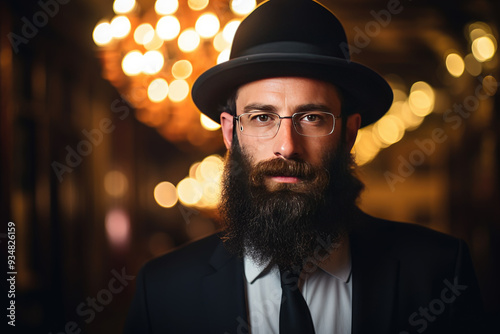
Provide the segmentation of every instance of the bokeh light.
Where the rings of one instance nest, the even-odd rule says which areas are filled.
[[[131,12],[134,8],[136,4],[136,0],[115,0],[113,4],[113,9],[116,14],[125,14]]]
[[[154,37],[155,32],[153,27],[148,23],[143,23],[136,28],[134,34],[134,39],[137,44],[143,45],[149,43]]]
[[[192,28],[188,28],[181,33],[178,39],[178,45],[180,50],[184,52],[191,52],[193,51],[199,46],[200,42],[200,37],[198,33],[193,29]]]
[[[126,37],[129,33],[131,29],[131,25],[130,21],[126,16],[120,15],[121,16],[116,16],[112,19],[110,24],[112,36],[119,39]]]
[[[222,32],[223,36],[223,37],[229,45],[231,44],[234,38],[236,32],[241,22],[240,20],[230,20],[224,27]]]
[[[153,102],[157,103],[162,101],[167,97],[169,86],[168,88],[168,84],[166,80],[162,78],[159,78],[155,79],[149,84],[148,89],[148,98]]]
[[[221,125],[211,119],[205,115],[204,114],[200,114],[200,121],[202,125],[206,130],[213,131],[220,129]]]
[[[211,13],[205,13],[198,18],[195,25],[195,29],[198,34],[203,38],[210,38],[216,35],[220,28],[220,24],[219,20],[215,14]]]
[[[456,53],[451,53],[446,57],[445,62],[448,71],[452,76],[456,77],[460,77],[463,73],[465,69],[465,65],[464,61],[461,56]]]
[[[97,24],[93,31],[93,39],[96,45],[101,46],[103,46],[107,44],[112,40],[113,36],[112,29],[110,23],[106,22],[102,22]]]
[[[188,177],[180,181],[177,186],[177,193],[180,201],[184,204],[189,206],[194,205],[201,200],[203,193],[203,188],[197,180]]]
[[[382,142],[386,145],[391,145],[401,140],[404,134],[404,123],[398,118],[392,115],[387,115],[382,117],[379,121],[375,123],[374,129],[376,129],[376,133]]]
[[[192,64],[187,60],[180,60],[176,62],[175,62],[173,66],[172,67],[172,75],[177,79],[185,79],[187,78],[192,74],[193,68]]]
[[[150,74],[150,75],[158,73],[162,68],[164,64],[164,58],[162,53],[158,51],[148,51],[143,55],[142,62],[142,67],[143,65],[142,71],[146,74]]]
[[[435,94],[431,86],[425,82],[420,81],[413,84],[410,91],[409,99],[409,105],[412,111],[418,116],[425,116],[432,112],[434,105]]]
[[[177,10],[179,5],[178,0],[156,0],[155,5],[155,10],[158,15],[167,15],[174,14]]]
[[[177,191],[175,186],[172,183],[164,181],[166,182],[159,182],[154,189],[154,197],[156,202],[161,206],[167,208],[171,208],[177,203],[178,199]]]
[[[143,56],[141,52],[137,50],[133,50],[133,51],[128,52],[125,56],[122,61],[122,69],[126,75],[130,76],[134,76],[140,74],[143,68],[143,59],[142,61]]]
[[[152,40],[145,44],[144,43],[144,47],[148,50],[156,50],[160,48],[161,48],[164,43],[164,41],[163,39],[159,37],[159,35],[155,32]]]
[[[229,60],[230,58],[230,49],[226,49],[222,51],[217,58],[217,64],[219,64]]]
[[[254,8],[255,10],[256,4],[256,0],[232,0],[231,3],[231,9],[235,14],[240,15],[246,15],[253,11]]]
[[[160,38],[167,41],[175,39],[179,35],[181,27],[179,21],[176,17],[168,15],[170,16],[165,16],[159,19],[156,26],[156,32]]]
[[[220,32],[214,37],[213,42],[213,46],[216,51],[220,52],[230,47],[230,43],[225,40],[223,34],[223,32]]]
[[[209,0],[188,0],[188,4],[189,8],[195,11],[199,11],[205,9],[207,6],[209,2]]]
[[[130,222],[128,214],[122,209],[118,208],[110,210],[106,215],[105,220],[105,228],[107,237],[111,245],[116,248],[121,248],[125,247],[128,243],[130,235]]]
[[[482,66],[480,62],[478,62],[474,56],[470,53],[471,54],[466,55],[464,59],[465,68],[467,72],[473,76],[477,76],[481,74],[482,70]]]
[[[119,197],[123,197],[126,193],[128,189],[128,180],[126,176],[122,172],[118,171],[111,171],[105,174],[104,181],[104,188],[106,192],[110,196],[118,198]]]
[[[472,53],[477,60],[481,62],[484,62],[491,59],[494,55],[496,51],[496,42],[495,38],[491,35],[485,35],[474,40],[471,47]]]
[[[180,102],[182,101],[188,96],[189,92],[189,87],[188,83],[184,80],[173,80],[169,87],[169,91],[168,95],[169,99],[173,102]]]

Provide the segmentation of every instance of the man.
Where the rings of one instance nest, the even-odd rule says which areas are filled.
[[[220,208],[223,230],[218,234],[199,241],[147,263],[138,275],[136,295],[132,304],[126,326],[126,333],[457,333],[477,333],[482,310],[478,288],[466,245],[462,241],[415,225],[390,222],[368,216],[357,209],[356,201],[363,186],[353,173],[354,163],[350,154],[358,129],[375,121],[387,111],[392,101],[392,91],[384,79],[368,68],[350,61],[344,30],[334,15],[321,5],[310,0],[271,0],[260,6],[242,22],[235,36],[230,60],[203,73],[193,87],[193,99],[202,112],[221,124],[224,143],[228,149]]]

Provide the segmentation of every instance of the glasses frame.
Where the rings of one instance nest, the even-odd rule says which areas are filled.
[[[245,134],[241,126],[239,126],[239,130],[243,135],[248,136],[260,138],[272,138],[276,136],[280,128],[283,119],[291,119],[292,121],[293,127],[296,133],[302,136],[307,137],[322,137],[327,136],[333,133],[335,129],[337,119],[342,118],[342,115],[337,116],[330,112],[322,111],[316,111],[323,114],[327,114],[333,116],[333,124],[332,129],[329,133],[322,135],[305,135],[301,133],[297,130],[297,126],[295,120],[296,115],[305,114],[311,113],[307,111],[297,112],[289,116],[281,116],[274,112],[266,111],[262,111],[262,112],[275,115],[278,117],[279,121],[277,124],[275,134],[268,136],[257,136],[253,135]],[[245,115],[253,114],[256,112],[247,112],[240,115],[232,116],[235,118],[236,122],[240,122],[240,118]]]

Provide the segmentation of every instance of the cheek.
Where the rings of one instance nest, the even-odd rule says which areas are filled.
[[[260,139],[255,137],[251,137],[242,135],[239,135],[238,138],[240,146],[245,154],[254,162],[258,162],[264,160],[273,158],[274,155],[272,151],[272,145],[267,141],[266,143],[265,139]]]

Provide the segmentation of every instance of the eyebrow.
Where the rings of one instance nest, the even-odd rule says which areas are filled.
[[[311,104],[306,104],[298,106],[293,112],[297,112],[318,111],[331,112],[331,108],[327,106],[322,104],[318,104],[310,103]],[[254,111],[264,111],[277,112],[277,108],[274,105],[256,103],[252,103],[247,105],[243,109],[243,113]]]
[[[270,111],[275,112],[278,110],[272,105],[266,104],[252,103],[247,105],[243,108],[243,112],[245,113],[253,111]]]

